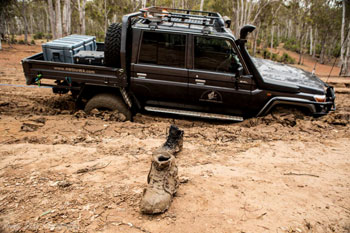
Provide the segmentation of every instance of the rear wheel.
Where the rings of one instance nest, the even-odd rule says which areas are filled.
[[[132,119],[132,114],[122,99],[118,96],[113,94],[107,93],[101,93],[103,94],[98,94],[91,98],[87,103],[84,110],[86,113],[90,113],[92,109],[104,110],[117,111],[125,116],[125,121],[131,121]]]
[[[105,43],[104,53],[105,57],[105,62],[106,66],[113,67],[118,67],[118,69],[121,65],[120,60],[121,37],[122,31],[122,24],[120,23],[114,23],[109,26],[106,34]]]

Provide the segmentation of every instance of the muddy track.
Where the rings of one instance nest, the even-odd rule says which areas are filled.
[[[102,112],[90,117],[74,110],[74,103],[69,95],[56,96],[47,88],[29,88],[0,86],[0,227],[6,232],[223,232],[349,232],[350,228],[350,175],[350,160],[349,156],[350,138],[350,94],[337,94],[337,111],[320,118],[282,112],[278,112],[264,117],[248,119],[241,123],[206,121],[190,118],[174,118],[163,115],[136,115],[133,122],[119,122]],[[151,152],[165,141],[166,131],[170,124],[175,124],[185,131],[183,151],[178,154],[177,159],[181,184],[170,208],[166,213],[153,216],[142,215],[139,210],[139,203],[149,169]],[[0,53],[0,83],[25,84],[18,59],[26,56],[30,53],[18,50]],[[15,68],[17,72],[13,80],[9,80]],[[24,50],[39,50],[40,46],[34,48]],[[1,60],[2,56],[6,56],[6,63]]]

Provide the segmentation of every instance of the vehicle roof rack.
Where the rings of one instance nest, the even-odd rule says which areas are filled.
[[[214,29],[218,32],[223,32],[225,27],[225,21],[219,13],[206,11],[189,10],[172,8],[156,7],[148,7],[140,10],[141,14],[140,18],[144,20],[148,23],[150,28],[153,29],[159,27],[157,26],[166,22],[170,23],[169,27],[170,26],[174,26],[177,24],[183,24],[188,25],[188,28],[191,28],[191,25],[203,26],[201,31],[206,34],[210,33],[211,30]]]

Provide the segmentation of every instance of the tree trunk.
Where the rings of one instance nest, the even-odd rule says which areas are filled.
[[[77,0],[78,4],[79,17],[80,25],[80,34],[84,34],[86,33],[85,28],[85,10],[86,0],[82,0],[82,5],[80,1],[81,0]]]
[[[61,7],[61,2],[60,0],[56,0],[55,10],[56,12],[56,30],[57,36],[58,38],[62,37],[62,28]]]
[[[55,17],[55,13],[53,9],[53,7],[52,0],[48,0],[48,8],[50,21],[51,31],[53,39],[56,39],[57,38],[56,27],[55,29],[56,22]]]
[[[27,21],[26,12],[25,0],[23,0],[22,5],[23,6],[22,9],[22,16],[24,20],[24,35],[25,33],[24,41],[27,45],[28,43],[28,25]]]
[[[70,0],[66,0],[68,1],[67,8],[68,6],[68,10],[67,25],[67,32],[69,36],[71,33],[71,23],[72,13],[71,2]]]
[[[46,9],[45,7],[44,10],[46,15],[45,20],[46,20],[45,27],[45,34],[48,34],[50,30],[50,21],[49,16],[50,18],[48,11],[47,7]]]
[[[315,25],[314,37],[313,52],[312,57],[315,58],[316,56],[316,51],[317,37],[318,35],[317,28]]]
[[[244,1],[242,0],[241,1],[240,7],[241,5],[240,14],[240,24],[239,24],[241,29],[242,25],[243,27],[244,13]]]
[[[142,8],[145,8],[147,3],[147,0],[142,0]]]
[[[204,0],[201,0],[200,5],[200,11],[203,11],[204,4]]]
[[[320,58],[320,62],[318,63],[323,64],[325,63],[324,59],[325,51],[325,43],[327,40],[325,37],[322,41]]]
[[[270,54],[272,55],[270,55],[272,59],[273,48],[274,36],[274,26],[272,26],[271,30],[271,34],[270,49]],[[273,25],[273,22],[272,23]]]
[[[343,6],[342,13],[342,18],[341,35],[341,54],[340,59],[342,64],[344,63],[345,47],[345,31],[346,15],[346,0],[343,0],[342,3],[342,8]]]
[[[67,20],[68,13],[67,10],[68,10],[67,5],[67,0],[64,0],[64,3],[62,13],[62,22],[63,36],[67,36],[68,35]],[[68,1],[69,3],[69,0]]]
[[[344,64],[342,65],[342,69],[343,68],[341,73],[345,76],[350,76],[350,33],[347,33],[346,50],[346,54],[344,60]],[[349,22],[348,31],[350,31],[350,24]]]
[[[82,22],[82,13],[80,12],[82,12],[80,0],[77,0],[78,7],[79,19],[79,34],[81,34]]]
[[[311,25],[310,30],[310,46],[309,55],[311,56],[313,53],[313,30]]]
[[[64,0],[64,4],[63,11],[62,19],[63,33],[65,36],[70,34],[71,22],[71,13],[70,0]]]
[[[340,74],[338,75],[343,75],[348,76],[349,74],[349,66],[350,58],[349,60],[350,46],[350,35],[349,37],[350,31],[350,24],[349,24],[347,32],[347,35],[345,35],[346,15],[346,0],[343,0],[342,3],[343,7],[342,16],[341,38],[341,60],[340,58],[341,65]]]
[[[260,20],[256,31],[255,32],[253,47],[253,52],[252,56],[255,56],[256,53],[257,41],[260,30],[261,22]]]
[[[239,0],[237,0],[236,10],[233,5],[234,10],[233,8],[233,10],[235,13],[235,34],[238,38],[239,34],[240,25],[239,20],[240,16],[239,11]]]
[[[104,0],[104,25],[105,23],[104,28],[105,33],[106,35],[108,24],[108,15],[107,8],[107,4],[106,0]]]
[[[29,21],[30,21],[29,28],[29,34],[33,34],[33,29],[34,19],[31,13],[30,12]],[[42,26],[41,24],[40,26]],[[42,31],[41,29],[40,31]]]
[[[303,40],[304,36],[303,36],[304,34],[302,32],[304,28],[304,23],[300,29],[299,44],[300,48],[299,53],[299,59],[298,63],[299,65],[302,64],[303,50]]]

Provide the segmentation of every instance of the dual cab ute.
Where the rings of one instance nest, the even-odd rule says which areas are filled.
[[[44,60],[42,53],[23,59],[23,68],[28,85],[40,84],[52,86],[55,93],[66,93],[70,91],[76,98],[77,106],[81,106],[88,112],[95,108],[100,109],[117,110],[125,115],[127,120],[131,120],[134,113],[140,111],[148,111],[227,120],[240,121],[247,117],[261,116],[268,113],[275,107],[280,105],[301,108],[316,116],[326,114],[335,108],[335,96],[334,89],[312,74],[286,65],[251,57],[248,53],[245,46],[247,34],[256,28],[250,25],[244,26],[241,30],[239,39],[235,38],[230,29],[230,20],[226,17],[221,17],[220,13],[155,7],[151,7],[123,16],[121,24],[115,22],[108,29],[104,43],[97,43],[97,51],[104,52],[103,64],[78,64]],[[55,81],[47,84],[50,79]]]

